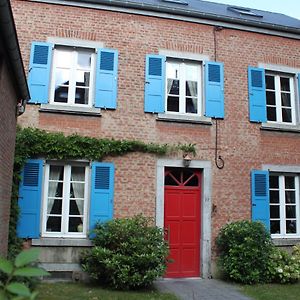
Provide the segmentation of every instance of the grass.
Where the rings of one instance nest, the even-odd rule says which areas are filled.
[[[298,284],[266,284],[262,285],[244,286],[241,289],[244,294],[251,297],[256,300],[272,300],[276,299],[293,300],[299,300],[300,298],[300,283],[296,283]]]
[[[137,291],[117,291],[105,289],[96,286],[86,285],[79,283],[41,283],[38,287],[39,295],[37,299],[42,300],[72,300],[127,300],[138,300],[142,299],[149,300],[176,300],[177,298],[173,295],[159,292],[155,290]]]

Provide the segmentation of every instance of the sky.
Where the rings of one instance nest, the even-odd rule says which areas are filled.
[[[300,20],[300,1],[298,0],[205,0],[211,2],[228,4],[232,5],[245,7],[274,12],[281,13],[296,18]]]

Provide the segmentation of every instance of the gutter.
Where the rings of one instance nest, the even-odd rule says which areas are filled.
[[[185,9],[181,9],[177,7],[172,7],[164,5],[154,5],[145,3],[141,3],[129,1],[111,0],[72,0],[75,2],[98,4],[121,7],[126,8],[130,8],[142,10],[148,10],[158,12],[162,12],[179,15],[191,17],[202,18],[231,23],[249,26],[274,30],[298,34],[300,35],[300,28],[292,27],[281,25],[262,22],[255,20],[248,20],[231,17],[208,13],[193,10]]]
[[[19,45],[11,7],[9,0],[0,0],[0,37],[3,42],[3,47],[8,57],[8,62],[11,68],[12,74],[14,80],[18,98],[18,102],[19,114],[24,112],[25,105],[30,96],[25,73]]]

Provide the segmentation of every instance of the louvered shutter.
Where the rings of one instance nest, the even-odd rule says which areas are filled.
[[[145,84],[144,109],[145,112],[156,113],[163,113],[165,105],[165,63],[166,59],[165,56],[155,55],[146,55]]]
[[[33,42],[31,48],[30,61],[28,77],[28,84],[30,93],[30,97],[29,103],[48,103],[50,78],[51,69],[52,53],[53,45],[49,43],[41,42]]]
[[[98,49],[97,52],[96,80],[95,103],[95,107],[107,109],[116,109],[117,105],[117,93],[118,61],[118,51],[110,49]]]
[[[43,160],[28,160],[25,164],[23,169],[21,173],[21,180],[19,188],[19,201],[20,215],[18,224],[17,229],[18,236],[22,238],[39,238],[40,234],[40,218],[41,200],[43,169]]]
[[[114,165],[111,163],[107,163],[93,162],[92,165],[91,195],[90,204],[90,214],[89,227],[90,231],[94,229],[96,222],[104,222],[113,218],[113,205],[114,183]]]
[[[205,65],[205,116],[209,117],[218,118],[224,118],[224,67],[223,63],[213,62],[206,62]]]
[[[269,171],[263,171],[253,170],[251,174],[251,188],[252,210],[252,221],[261,221],[265,225],[268,230],[270,230],[270,216],[269,193]]]
[[[248,67],[248,82],[249,104],[249,117],[251,122],[266,122],[267,120],[266,100],[265,81],[265,70],[261,68]]]

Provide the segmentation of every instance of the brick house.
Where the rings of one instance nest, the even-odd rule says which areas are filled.
[[[10,208],[10,199],[11,193],[15,142],[17,115],[23,112],[25,103],[23,101],[29,98],[29,93],[25,74],[23,66],[11,9],[9,1],[5,0],[1,0],[0,3],[0,103],[1,107],[0,114],[1,123],[0,128],[0,214],[0,255],[7,255],[7,245],[9,224]]]
[[[193,0],[153,0],[133,1],[103,0],[61,1],[47,0],[23,1],[13,0],[12,4],[23,57],[28,71],[28,80],[32,97],[24,115],[20,119],[20,125],[37,127],[49,131],[60,131],[66,134],[78,133],[85,136],[121,139],[134,139],[146,142],[177,144],[181,143],[196,144],[197,153],[189,162],[183,159],[182,154],[174,154],[163,157],[148,154],[134,153],[100,162],[48,160],[44,158],[29,160],[25,167],[20,192],[21,219],[19,227],[20,236],[28,238],[32,245],[43,248],[41,262],[50,271],[75,271],[81,249],[89,246],[88,232],[98,220],[130,216],[140,213],[155,219],[157,225],[165,228],[174,262],[168,269],[166,277],[209,277],[214,270],[214,240],[220,228],[228,222],[241,219],[261,220],[270,230],[275,243],[286,247],[300,241],[300,134],[299,80],[300,66],[300,21],[284,15],[244,8]]]

